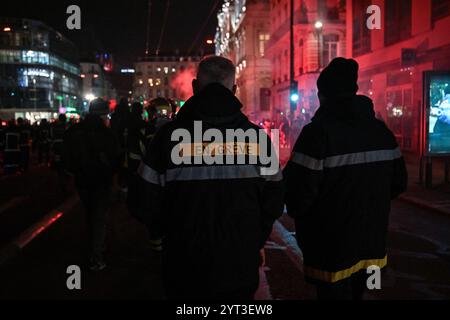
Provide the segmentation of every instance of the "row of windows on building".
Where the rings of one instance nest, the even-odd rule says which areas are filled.
[[[49,46],[49,38],[48,33],[36,32],[25,31],[19,32],[6,32],[0,33],[0,46],[5,47],[18,47],[47,49]]]
[[[316,44],[321,46],[320,55],[317,62],[317,67],[320,69],[327,65],[335,58],[339,56],[340,48],[341,45],[339,35],[333,34],[323,35],[320,42]],[[273,74],[273,84],[278,84],[288,80],[288,73],[290,65],[289,49],[285,49],[282,54],[278,54],[274,59],[273,63],[274,67]],[[304,58],[304,40],[300,39],[298,42],[297,56],[296,63],[299,63],[296,71],[298,76],[305,73]]]
[[[58,92],[40,88],[34,90],[16,89],[14,90],[6,88],[0,88],[0,105],[2,109],[53,109],[57,110],[61,107],[71,107],[76,108],[79,104],[77,96],[69,96]]]
[[[169,79],[170,78],[166,77],[162,80],[164,81],[161,81],[161,78],[155,78],[157,79],[151,78],[147,79],[147,84],[151,87],[165,85],[163,86],[167,86],[171,83],[169,83]],[[144,80],[140,79],[138,81],[139,86],[140,85],[144,85]]]
[[[46,52],[37,51],[29,50],[0,50],[0,64],[34,64],[47,65],[59,68],[68,72],[74,75],[78,75],[80,73],[80,69],[76,66],[65,61],[57,57]]]
[[[289,23],[290,17],[290,0],[272,0],[272,14],[273,28],[276,29],[281,27],[285,24]],[[318,14],[320,18],[329,21],[334,21],[339,20],[339,15],[340,9],[344,6],[342,0],[318,0]],[[307,8],[303,0],[295,0],[294,4],[295,14],[300,20],[306,19],[307,13],[306,15]],[[302,18],[297,16],[302,14]]]
[[[25,88],[34,89],[38,88],[49,89],[66,93],[77,93],[79,86],[79,80],[74,76],[67,76],[58,71],[57,69],[49,68],[19,67],[11,65],[0,65],[0,87],[19,88]]]
[[[170,66],[172,67],[166,66],[155,66],[157,67],[152,66],[149,66],[145,67],[137,67],[136,71],[136,75],[145,75],[164,74],[168,74],[172,73],[172,74],[177,72],[177,67],[175,66]],[[180,71],[183,71],[187,68],[184,66],[180,66]]]
[[[384,19],[385,23],[384,32],[384,44],[387,46],[403,41],[411,37],[412,25],[412,0],[385,0],[385,12]],[[372,0],[353,0],[353,51],[355,56],[362,55],[371,51],[371,34],[365,23],[367,16],[366,11],[367,7],[371,5]],[[450,0],[431,0],[431,22],[433,26],[436,21],[450,15]]]

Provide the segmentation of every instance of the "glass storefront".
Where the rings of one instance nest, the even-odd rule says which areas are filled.
[[[39,21],[20,19],[10,20],[0,22],[11,25],[11,32],[0,32],[0,109],[7,110],[17,110],[24,109],[40,113],[44,112],[57,113],[61,110],[72,109],[78,110],[81,106],[80,87],[81,83],[79,66],[74,45],[67,40],[58,33]]]

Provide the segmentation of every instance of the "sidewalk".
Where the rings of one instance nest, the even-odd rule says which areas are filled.
[[[418,155],[406,153],[404,155],[407,167],[409,178],[409,183],[407,192],[400,196],[400,200],[411,203],[412,204],[434,212],[447,215],[450,217],[450,183],[444,183],[444,163],[442,159],[433,159],[433,188],[429,189],[419,183],[419,168],[420,164]]]

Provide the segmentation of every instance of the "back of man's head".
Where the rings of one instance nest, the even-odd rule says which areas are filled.
[[[107,102],[101,98],[94,99],[96,100],[91,101],[89,108],[89,113],[90,115],[103,116],[107,115],[109,110],[109,106]]]
[[[228,59],[218,56],[210,56],[203,59],[200,63],[198,68],[197,79],[195,79],[193,85],[195,94],[202,90],[210,84],[217,83],[222,85],[230,90],[234,92],[236,88],[235,84],[236,76],[236,69],[233,63]]]

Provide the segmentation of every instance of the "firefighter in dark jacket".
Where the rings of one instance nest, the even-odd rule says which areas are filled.
[[[141,207],[139,204],[139,191],[140,179],[138,175],[138,169],[141,162],[146,153],[146,148],[155,131],[153,127],[143,119],[143,105],[137,102],[132,104],[131,111],[129,118],[127,129],[128,135],[127,134],[128,170],[129,175],[128,182],[127,207],[130,214],[146,225],[148,227],[150,227],[142,213]],[[151,239],[151,247],[159,251],[161,248],[161,241],[159,237],[155,239]],[[153,241],[155,241],[155,245],[153,245]]]
[[[5,144],[3,164],[4,166],[4,172],[7,174],[12,174],[17,173],[20,167],[20,159],[21,155],[20,142],[20,132],[14,120],[10,120],[7,127],[5,131]]]
[[[116,135],[105,124],[106,118],[109,107],[103,99],[97,99],[91,102],[89,113],[83,121],[71,127],[64,135],[63,162],[67,170],[74,175],[76,188],[86,211],[86,218],[88,227],[89,247],[89,266],[92,271],[102,271],[106,266],[103,254],[106,235],[106,227],[114,178],[119,165],[120,155],[120,150]]]
[[[407,175],[403,158],[394,136],[384,123],[376,119],[372,101],[364,96],[357,96],[358,65],[356,61],[337,58],[322,72],[318,80],[319,97],[321,105],[312,122],[304,128],[294,148],[292,157],[284,172],[287,185],[287,194],[286,201],[288,214],[295,219],[297,241],[304,254],[304,270],[306,279],[317,285],[318,299],[361,299],[367,284],[367,268],[374,266],[383,269],[387,265],[386,244],[387,230],[391,201],[407,188]]]
[[[130,112],[128,101],[126,98],[121,98],[119,103],[116,107],[115,111],[111,114],[110,125],[112,131],[117,137],[120,147],[122,151],[120,165],[118,175],[118,183],[122,193],[126,193],[128,188],[127,184],[128,174],[128,145],[127,147],[128,139],[128,124]]]
[[[50,134],[52,145],[52,151],[53,155],[52,160],[52,168],[57,171],[58,180],[58,184],[60,188],[64,193],[67,191],[66,188],[65,178],[66,176],[64,168],[62,161],[64,136],[67,129],[67,119],[65,114],[60,114],[57,121],[52,124]]]
[[[47,119],[42,119],[38,127],[37,138],[38,157],[38,161],[39,165],[49,166],[50,154],[50,126]]]
[[[242,105],[235,96],[235,67],[231,61],[220,57],[207,57],[200,63],[197,78],[193,83],[194,95],[184,106],[174,121],[162,127],[155,136],[139,169],[140,175],[145,182],[145,205],[154,222],[161,224],[163,240],[163,277],[168,299],[252,299],[258,286],[259,276],[260,254],[276,220],[282,214],[284,190],[281,171],[276,159],[272,159],[271,170],[265,170],[259,152],[266,147],[274,154],[270,141],[241,111]],[[225,134],[225,131],[259,132],[264,137],[257,141],[252,152],[239,149],[235,144],[245,144],[245,137],[221,141],[208,137],[201,138],[202,133]],[[225,154],[233,160],[240,155],[246,158],[244,162],[228,161],[211,163],[202,158],[203,148],[211,147],[213,141],[218,143],[218,149],[210,152],[223,160]],[[231,143],[233,148],[221,149],[225,143]],[[187,139],[180,142],[180,135]],[[257,161],[249,162],[252,157]]]
[[[20,139],[19,141],[21,154],[20,159],[20,166],[23,171],[26,172],[28,171],[29,167],[31,147],[31,126],[22,118],[18,118],[17,121],[19,131],[20,135]]]

